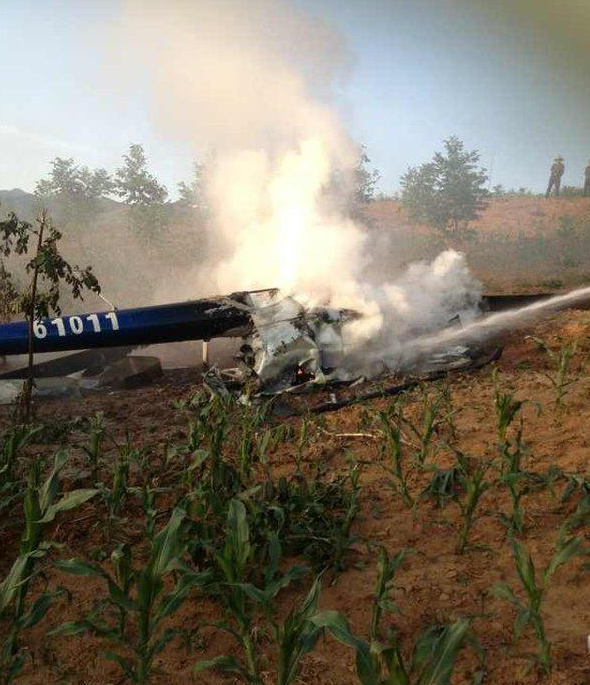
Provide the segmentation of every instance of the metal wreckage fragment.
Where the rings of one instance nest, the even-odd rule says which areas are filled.
[[[362,318],[361,314],[352,310],[323,307],[306,308],[292,296],[282,296],[276,289],[242,294],[242,304],[248,309],[252,324],[239,349],[237,368],[221,370],[215,367],[204,374],[204,383],[215,394],[228,395],[237,389],[244,397],[274,395],[281,393],[303,392],[318,387],[349,384],[384,375],[396,370],[383,359],[360,354],[358,346],[349,333],[348,325]],[[432,355],[421,363],[420,371],[430,373],[469,365],[473,360],[472,351],[463,345]],[[448,325],[461,325],[457,316]]]
[[[214,393],[223,394],[238,392],[245,397],[291,392],[303,392],[312,388],[353,383],[400,371],[404,361],[379,354],[379,336],[360,345],[354,333],[355,323],[363,325],[362,317],[358,312],[321,306],[307,307],[295,299],[273,290],[235,292],[230,295],[186,302],[41,319],[33,322],[33,352],[63,353],[72,350],[86,350],[34,365],[34,374],[37,378],[62,376],[90,369],[95,376],[100,370],[117,369],[118,360],[139,358],[126,356],[138,346],[186,340],[209,340],[222,337],[242,338],[237,368],[223,370],[211,369],[204,376],[205,385]],[[0,355],[24,355],[29,349],[29,333],[27,321],[0,324]],[[463,347],[456,347],[420,360],[422,372],[467,366],[473,359],[473,350]],[[0,374],[5,379],[26,377],[28,370],[23,366]],[[447,325],[460,325],[456,317]],[[382,327],[385,333],[395,325]]]

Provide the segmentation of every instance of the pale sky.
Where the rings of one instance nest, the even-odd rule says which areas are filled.
[[[349,76],[336,90],[336,103],[354,139],[365,144],[372,160],[382,174],[381,189],[394,191],[405,168],[429,159],[445,137],[454,134],[481,151],[483,164],[492,170],[493,183],[543,190],[552,158],[559,153],[566,158],[565,184],[578,184],[590,155],[590,2],[583,0],[293,0],[296,4],[339,28],[353,56]],[[53,156],[72,157],[82,164],[115,168],[129,143],[143,143],[155,174],[173,191],[177,182],[190,176],[191,153],[155,131],[145,91],[145,75],[138,74],[136,84],[116,99],[108,97],[101,82],[102,32],[117,21],[120,0],[0,0],[0,188],[33,189],[36,180],[45,174]]]

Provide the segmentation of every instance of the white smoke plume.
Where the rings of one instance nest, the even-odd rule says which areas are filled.
[[[181,140],[199,158],[208,153],[207,190],[215,239],[211,265],[183,276],[185,298],[248,289],[276,287],[307,302],[360,309],[367,317],[355,327],[354,334],[367,339],[386,324],[396,337],[435,330],[458,310],[468,317],[477,303],[479,288],[469,273],[461,255],[447,251],[432,263],[411,265],[405,275],[379,288],[363,284],[362,273],[372,258],[366,252],[366,228],[350,219],[358,148],[350,138],[333,103],[336,88],[346,75],[351,59],[342,37],[331,27],[283,0],[126,0],[116,42],[116,65],[118,73],[142,74],[149,85],[154,119],[161,132]],[[175,284],[163,284],[163,290],[178,297],[178,278]]]

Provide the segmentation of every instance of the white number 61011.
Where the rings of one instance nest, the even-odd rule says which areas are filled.
[[[119,330],[119,324],[116,312],[108,312],[103,315],[103,322],[98,314],[89,314],[83,318],[79,316],[63,317],[59,317],[50,321],[50,324],[54,326],[59,337],[63,337],[67,335],[68,331],[75,335],[83,334],[85,326],[84,319],[90,323],[92,327],[92,332],[97,333],[101,333],[106,325],[112,330]],[[39,339],[45,338],[48,334],[48,330],[46,322],[38,320],[33,321],[33,332],[35,337]]]

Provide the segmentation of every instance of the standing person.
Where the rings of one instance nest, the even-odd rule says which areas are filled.
[[[585,169],[585,174],[584,193],[584,197],[589,197],[590,195],[590,159]]]
[[[555,158],[555,159],[551,167],[549,183],[547,188],[546,195],[547,199],[550,196],[553,189],[555,190],[555,195],[559,197],[561,184],[561,179],[565,169],[563,157],[559,156]]]

